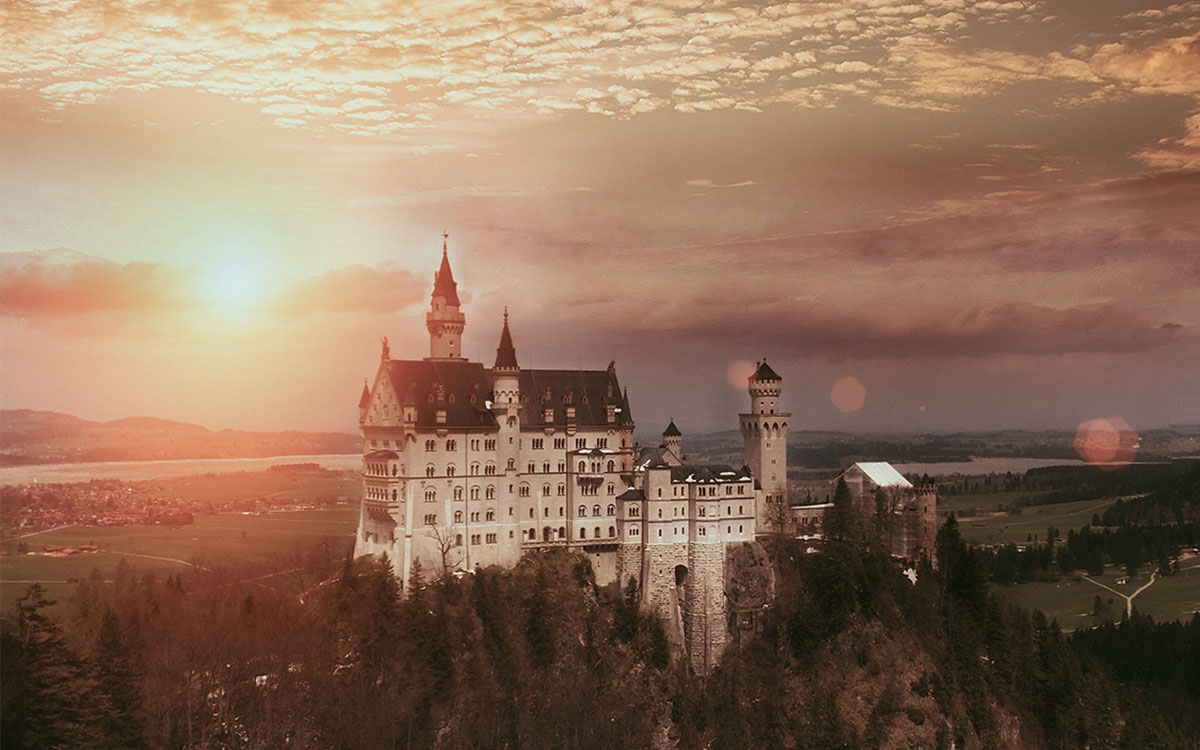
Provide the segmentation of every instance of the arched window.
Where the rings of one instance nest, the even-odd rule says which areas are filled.
[[[485,465],[484,474],[488,476],[494,475],[496,471],[495,464],[489,463]]]
[[[550,473],[550,463],[547,461],[543,463],[543,472],[546,473]]]
[[[615,462],[611,460],[610,459],[607,463],[607,471],[612,473],[615,469]]]
[[[486,510],[485,519],[488,521],[495,521],[495,510],[490,508]]]
[[[566,494],[566,488],[565,484],[559,484],[557,487],[557,495],[562,496]]]
[[[536,464],[532,461],[528,463],[527,467],[528,473],[534,473],[536,470]]]
[[[477,462],[473,462],[470,466],[470,475],[479,475],[479,465]]]
[[[637,536],[639,532],[637,527],[633,526],[628,529],[628,536]]]
[[[456,534],[455,541],[455,546],[461,547],[463,543],[463,534]]]
[[[581,528],[580,531],[579,538],[582,539],[587,539],[586,528]]]
[[[630,505],[628,511],[628,515],[631,517],[639,517],[639,508],[635,505]]]
[[[611,515],[610,516],[615,514],[615,507],[612,503],[607,506],[607,515]]]
[[[549,496],[551,493],[551,487],[548,483],[543,485],[542,492],[543,496]]]
[[[448,440],[446,443],[446,451],[456,451],[456,440]]]
[[[394,489],[392,491],[392,500],[395,501],[398,499],[398,491]]]
[[[581,460],[578,464],[578,470],[580,473],[584,473],[586,469],[586,462]]]
[[[507,462],[507,470],[515,470],[515,459],[510,458]]]
[[[470,500],[479,500],[479,486],[474,486],[470,488]]]
[[[456,510],[454,513],[454,523],[463,523],[463,512],[460,510]]]
[[[537,537],[537,530],[535,529],[530,529],[529,533],[529,537],[531,541],[536,541]]]
[[[426,466],[425,473],[427,477],[433,477],[435,474],[435,467],[431,464]]]
[[[530,488],[527,484],[522,484],[519,488],[519,497],[530,497]]]
[[[456,475],[456,467],[452,464],[448,465],[446,470],[447,476],[452,477]]]
[[[559,527],[558,532],[558,538],[563,539],[566,537],[566,531],[565,527]]]
[[[436,500],[436,490],[433,488],[426,488],[424,493],[424,497],[426,502],[432,502]]]
[[[601,527],[597,526],[594,529],[594,538],[600,539],[601,535]]]
[[[391,466],[391,473],[392,477],[397,476],[398,466],[394,464],[392,465]]]
[[[593,516],[598,517],[601,515],[601,506],[597,504],[593,506],[592,512]]]
[[[432,452],[436,450],[436,441],[432,440],[426,440],[425,443],[425,448],[426,452]]]
[[[607,485],[607,494],[611,496],[611,495],[615,495],[615,486],[611,483]]]
[[[613,538],[616,534],[615,533],[615,527],[611,526],[610,525],[608,532],[608,536]]]
[[[559,461],[557,465],[557,470],[560,474],[561,473],[565,472],[565,461]]]
[[[485,497],[490,500],[495,498],[495,486],[487,486],[485,493]]]
[[[585,505],[580,505],[578,509],[578,513],[579,517],[587,517],[587,510]]]
[[[463,500],[463,488],[456,486],[454,489],[453,494],[454,500],[459,501]]]

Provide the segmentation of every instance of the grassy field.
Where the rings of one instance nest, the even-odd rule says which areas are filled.
[[[44,545],[70,546],[93,543],[101,547],[99,552],[59,558],[11,554],[0,559],[0,606],[7,610],[31,581],[42,581],[50,598],[68,597],[73,586],[67,579],[87,577],[96,568],[110,581],[121,559],[139,576],[149,572],[160,578],[189,570],[194,566],[227,571],[239,576],[263,575],[295,567],[299,554],[325,543],[335,557],[343,556],[351,548],[358,512],[354,504],[323,510],[284,512],[261,515],[230,513],[197,516],[195,524],[180,527],[140,525],[112,527],[69,527],[48,531],[20,539],[8,538],[4,546],[7,551],[23,540],[31,550],[41,551]]]
[[[1049,619],[1055,619],[1065,631],[1089,627],[1096,623],[1092,616],[1094,597],[1099,594],[1104,601],[1111,599],[1114,619],[1119,619],[1126,606],[1124,599],[1085,579],[1076,580],[1066,575],[1059,582],[1041,582],[993,587],[1002,596],[1031,609],[1041,609]],[[1200,557],[1181,562],[1180,574],[1161,578],[1134,599],[1134,607],[1139,611],[1152,616],[1158,621],[1191,618],[1193,611],[1200,611]],[[1119,568],[1109,567],[1104,576],[1094,579],[1100,583],[1126,595],[1131,595],[1150,580],[1151,572],[1149,567],[1125,584],[1115,583],[1125,575]]]
[[[261,498],[288,498],[303,502],[341,498],[356,500],[361,496],[362,479],[355,472],[342,472],[298,473],[263,471],[225,474],[215,474],[151,480],[139,484],[153,489],[164,497],[183,497],[200,502],[217,502]]]
[[[952,511],[961,516],[976,513],[985,513],[994,511],[1001,505],[1011,508],[1016,506],[1018,501],[1024,498],[1037,498],[1048,493],[1042,491],[1022,491],[1018,492],[982,493],[975,493],[952,496],[939,496],[938,501],[938,512],[942,517]]]
[[[1019,515],[1009,515],[959,519],[961,532],[967,541],[974,544],[997,544],[1011,542],[1024,543],[1032,533],[1040,541],[1045,541],[1046,529],[1051,526],[1057,527],[1064,536],[1069,529],[1078,529],[1091,523],[1092,513],[1102,513],[1104,509],[1116,502],[1115,498],[1026,507]],[[939,502],[939,512],[944,507]]]

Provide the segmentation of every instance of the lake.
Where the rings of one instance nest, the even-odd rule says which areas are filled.
[[[0,468],[0,484],[53,483],[85,482],[94,479],[116,479],[134,481],[211,473],[228,473],[262,471],[279,464],[315,463],[323,468],[357,470],[362,466],[362,454],[329,454],[325,455],[298,455],[255,458],[194,459],[46,464],[5,467]]]
[[[1003,474],[1010,471],[1015,474],[1022,473],[1031,469],[1055,466],[1076,466],[1085,464],[1081,459],[1050,459],[1028,458],[985,457],[963,462],[925,463],[894,463],[895,468],[903,474],[927,474],[931,476]]]

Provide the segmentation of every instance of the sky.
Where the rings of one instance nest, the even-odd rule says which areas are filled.
[[[467,320],[463,353],[491,365],[506,305],[520,364],[530,367],[602,369],[614,359],[640,430],[653,435],[673,417],[684,433],[736,428],[748,365],[764,357],[784,379],[782,401],[796,429],[923,432],[1064,427],[1117,418],[1138,430],[1200,419],[1200,3],[854,0],[846,2],[573,1],[121,0],[6,0],[0,31],[0,404],[108,419],[144,414],[227,428],[354,431],[361,381],[374,375],[384,334],[398,359],[428,354],[424,317],[445,233]]]

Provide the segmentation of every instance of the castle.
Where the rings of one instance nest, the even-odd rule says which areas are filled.
[[[386,337],[373,384],[364,383],[357,411],[364,443],[363,494],[355,548],[356,556],[387,553],[401,582],[408,582],[415,563],[436,575],[494,565],[512,567],[528,552],[561,547],[589,558],[598,585],[638,580],[642,603],[662,615],[671,636],[697,670],[707,672],[725,645],[728,630],[727,557],[733,547],[752,542],[770,528],[773,509],[788,511],[786,440],[792,416],[778,410],[782,378],[762,361],[748,380],[750,410],[739,417],[744,446],[744,467],[688,463],[681,449],[682,436],[672,420],[658,448],[635,447],[630,403],[612,362],[604,370],[551,370],[520,367],[506,311],[492,368],[462,357],[461,339],[465,324],[445,242],[426,320],[430,341],[429,356],[419,360],[392,359]]]

